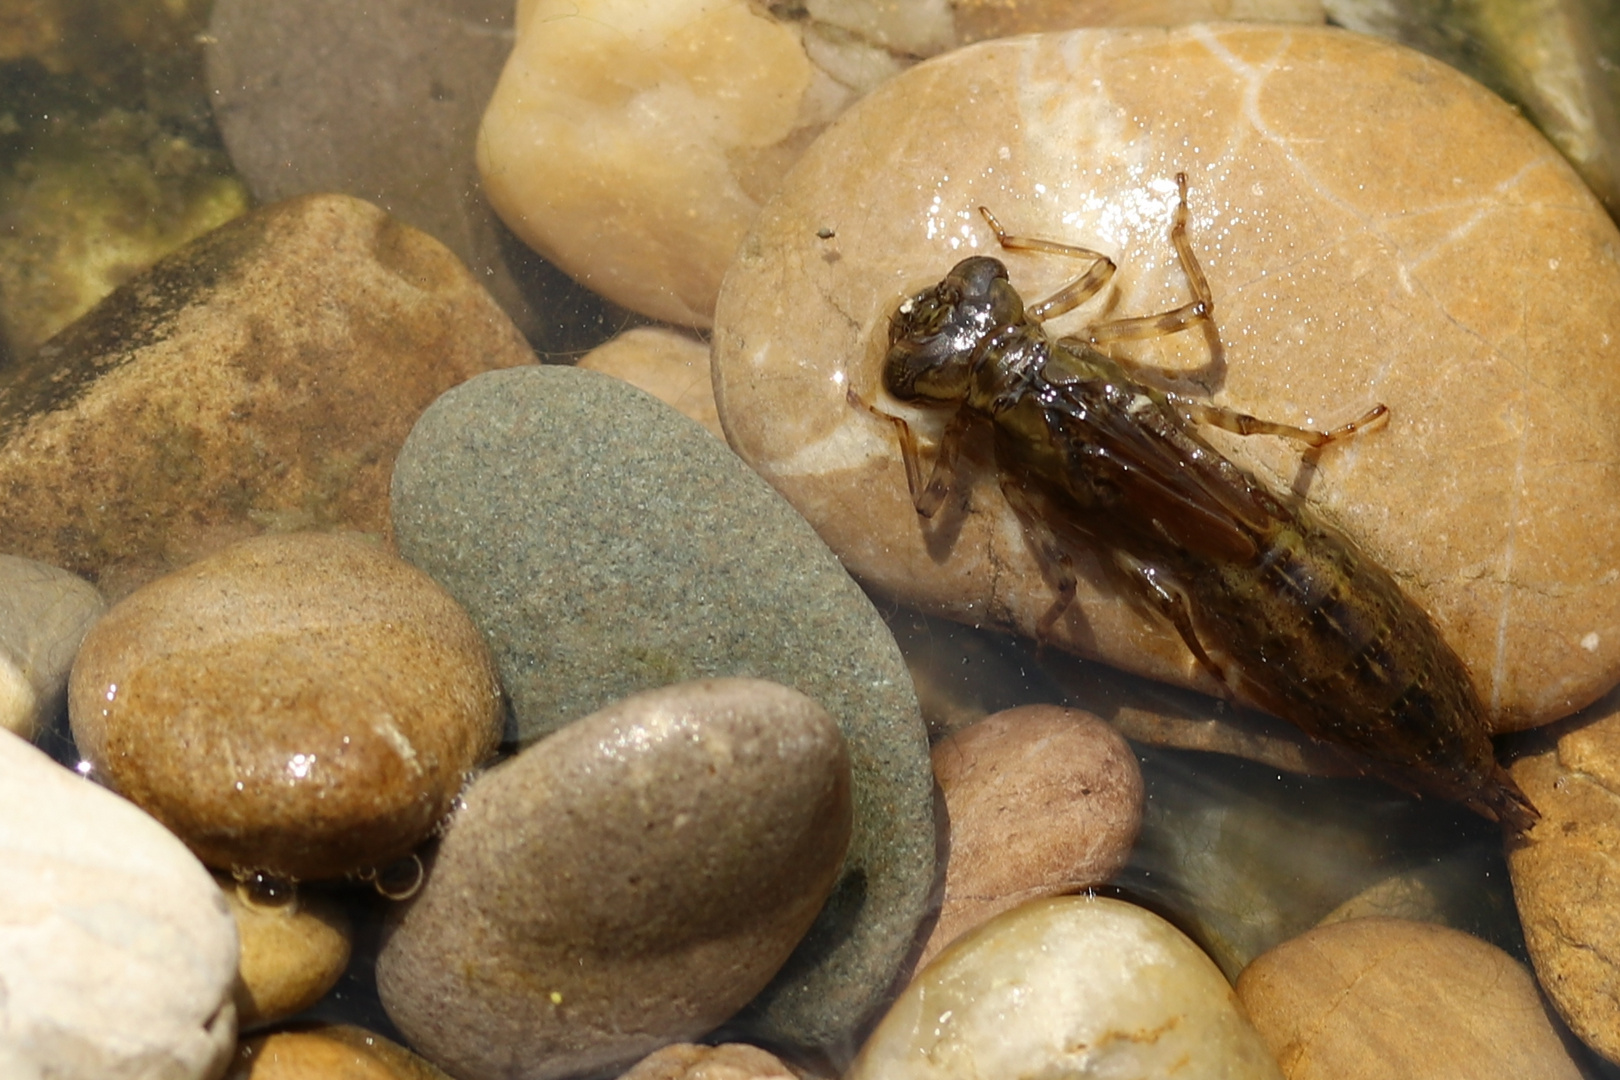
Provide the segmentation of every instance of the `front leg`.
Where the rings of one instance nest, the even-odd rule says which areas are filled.
[[[896,432],[902,455],[910,495],[917,513],[925,519],[931,519],[944,503],[956,485],[960,451],[972,418],[967,409],[958,409],[947,425],[936,452],[935,460],[926,485],[922,480],[922,468],[918,444],[914,432],[904,418],[883,411],[860,398],[851,386],[845,393],[849,403],[892,425]]]

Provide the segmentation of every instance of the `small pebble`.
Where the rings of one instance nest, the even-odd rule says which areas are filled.
[[[621,1076],[618,1080],[797,1080],[797,1076],[772,1054],[752,1045],[732,1043],[713,1046],[679,1043],[662,1048],[649,1055]]]
[[[1277,1056],[1287,1080],[1386,1080],[1398,1076],[1435,1080],[1577,1080],[1583,1074],[1570,1057],[1528,971],[1503,951],[1468,934],[1432,924],[1378,917],[1348,920],[1312,930],[1261,955],[1241,974],[1236,989],[1253,1022]]]
[[[1046,705],[1031,705],[996,713],[940,741],[932,751],[935,775],[945,803],[950,839],[942,910],[918,962],[919,968],[957,937],[995,915],[1033,898],[1071,892],[1105,882],[1124,866],[1142,821],[1143,778],[1128,743],[1105,722],[1084,712]]]
[[[272,1033],[242,1040],[223,1080],[453,1080],[449,1076],[407,1049],[374,1032],[352,1025],[320,1025]]]
[[[31,740],[59,714],[65,704],[69,671],[84,634],[106,606],[95,587],[71,573],[33,560],[0,554],[0,727]]]
[[[622,334],[588,353],[577,366],[611,375],[646,391],[708,429],[721,439],[725,438],[714,401],[707,345],[690,336],[660,327],[638,327]]]
[[[70,680],[70,717],[76,742],[99,776],[169,826],[210,866],[301,879],[331,878],[388,862],[410,851],[441,821],[471,771],[494,751],[501,729],[501,695],[485,642],[455,600],[422,572],[363,540],[335,534],[304,533],[255,537],[149,584],[116,605],[87,636]]]
[[[1276,1062],[1241,1010],[1221,971],[1188,938],[1156,915],[1121,901],[1088,896],[1038,899],[1000,915],[956,941],[910,984],[874,1031],[844,1080],[973,1080],[980,1077],[1107,1077],[1114,1080],[1281,1080]]]
[[[236,921],[239,943],[239,979],[234,993],[240,1029],[246,1030],[290,1016],[312,1006],[339,980],[350,960],[353,927],[345,904],[333,897],[308,888],[285,887],[277,894],[260,893],[253,886],[216,873],[216,879]]]
[[[833,719],[803,694],[758,679],[697,680],[636,695],[572,724],[487,773],[468,789],[420,893],[393,918],[376,965],[378,986],[387,1014],[420,1052],[463,1080],[546,1080],[621,1068],[668,1042],[697,1038],[730,1017],[770,981],[810,926],[833,886],[850,836],[850,762]]]
[[[234,921],[212,878],[180,841],[136,806],[57,764],[16,736],[0,731],[0,1078],[18,1080],[211,1080],[223,1070],[234,1043],[237,1021],[232,999],[238,952]]]

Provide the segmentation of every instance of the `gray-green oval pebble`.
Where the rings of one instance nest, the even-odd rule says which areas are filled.
[[[748,1009],[741,1021],[756,1037],[843,1052],[902,964],[927,904],[935,863],[932,788],[926,737],[909,677],[895,643],[870,602],[804,520],[741,460],[698,425],[628,384],[583,369],[545,366],[482,374],[445,393],[421,417],[397,458],[392,489],[394,534],[401,554],[439,580],[469,611],[491,645],[515,718],[509,734],[525,744],[634,692],[700,677],[747,676],[778,681],[812,697],[838,721],[849,747],[854,785],[855,828],[844,870],[817,922],[775,981]]]

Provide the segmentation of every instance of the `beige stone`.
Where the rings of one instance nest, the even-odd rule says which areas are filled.
[[[311,1028],[283,1031],[243,1040],[224,1080],[451,1080],[449,1076],[409,1050],[372,1031],[348,1025],[320,1025]]]
[[[1562,1018],[1581,1039],[1610,1061],[1620,1063],[1620,797],[1620,716],[1613,694],[1588,712],[1548,733],[1557,739],[1553,745],[1513,762],[1510,772],[1541,810],[1542,820],[1525,837],[1508,846],[1508,862],[1525,938],[1539,981]]]
[[[239,942],[238,981],[234,990],[239,1026],[246,1030],[298,1013],[316,1003],[339,980],[348,964],[352,943],[352,925],[346,906],[335,897],[306,888],[290,888],[285,897],[258,897],[250,887],[218,873],[215,877],[235,919]]]
[[[387,1014],[420,1052],[463,1080],[551,1080],[627,1066],[663,1044],[697,1038],[727,1019],[767,985],[813,922],[832,888],[849,842],[852,814],[848,752],[837,725],[820,706],[796,691],[758,679],[695,680],[631,696],[560,729],[484,775],[468,789],[419,894],[396,911],[377,961],[377,984]]]
[[[621,1076],[619,1080],[795,1080],[795,1074],[773,1055],[757,1047],[734,1043],[711,1046],[682,1043],[665,1047],[649,1055]]]
[[[1032,705],[996,713],[936,743],[931,755],[948,819],[949,849],[942,907],[917,964],[921,967],[958,936],[998,914],[1033,898],[1075,891],[1106,882],[1124,866],[1142,822],[1143,777],[1128,743],[1106,723],[1090,714],[1054,706]]]
[[[1312,930],[1260,956],[1239,976],[1237,992],[1254,1023],[1277,1056],[1287,1080],[1387,1080],[1390,1076],[1429,1080],[1575,1080],[1582,1075],[1561,1040],[1528,972],[1503,951],[1467,934],[1432,924],[1366,917]]]
[[[483,638],[457,603],[423,572],[371,544],[348,536],[308,533],[255,537],[147,585],[112,608],[87,636],[70,679],[69,708],[75,741],[99,776],[172,829],[208,864],[225,869],[254,869],[296,879],[330,878],[393,860],[411,850],[440,822],[469,775],[497,746],[503,710],[498,682]]]
[[[83,635],[105,609],[105,601],[94,587],[74,574],[28,559],[0,554],[0,728],[30,740],[59,714],[65,702],[69,671]]]
[[[970,1077],[1105,1076],[1115,1080],[1281,1080],[1275,1061],[1245,1017],[1220,970],[1190,939],[1158,916],[1122,901],[1092,897],[1060,897],[1035,900],[1000,915],[959,939],[911,982],[870,1036],[844,1080],[959,1080]]]
[[[534,361],[520,335],[460,262],[437,242],[358,199],[312,195],[275,204],[216,229],[129,281],[72,326],[0,375],[0,530],[9,552],[57,565],[90,579],[114,600],[140,583],[244,537],[267,531],[339,527],[379,534],[386,528],[388,485],[394,457],[418,414],[443,391],[478,372]]]
[[[707,345],[688,335],[658,327],[640,327],[628,331],[598,347],[582,358],[577,366],[611,375],[650,393],[708,429],[723,440],[724,436],[714,401]]]
[[[716,398],[730,443],[799,508],[859,578],[904,602],[972,622],[1032,631],[1053,597],[979,454],[967,507],[928,533],[910,504],[893,428],[847,403],[847,389],[875,398],[888,320],[899,304],[969,254],[1000,251],[976,207],[991,206],[1011,232],[1104,248],[1121,265],[1107,298],[1053,324],[1063,334],[1100,317],[1164,311],[1190,298],[1167,237],[1179,171],[1190,175],[1190,241],[1210,279],[1227,365],[1211,375],[1203,336],[1185,333],[1130,349],[1142,363],[1188,370],[1187,392],[1217,382],[1216,403],[1284,422],[1331,426],[1386,402],[1390,422],[1322,455],[1308,487],[1312,504],[1393,573],[1464,658],[1499,731],[1548,721],[1596,699],[1620,674],[1619,416],[1606,405],[1620,389],[1620,233],[1557,152],[1506,105],[1454,71],[1403,48],[1329,29],[1206,25],[1173,30],[1082,31],[983,43],[917,66],[867,97],[811,148],[742,247],[722,290],[714,334]],[[1174,633],[1124,597],[1092,586],[1082,565],[1081,600],[1053,632],[1057,644],[1166,680],[1215,689]],[[1286,490],[1300,477],[1300,450],[1282,439],[1209,432],[1210,440],[1269,485]],[[1031,299],[1078,274],[1074,260],[1029,252],[1006,255],[1014,285]],[[927,441],[942,421],[908,410]]]

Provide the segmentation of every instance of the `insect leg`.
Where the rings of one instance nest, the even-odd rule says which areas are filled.
[[[1169,311],[1154,315],[1125,318],[1095,325],[1086,332],[1085,339],[1094,345],[1112,341],[1140,340],[1176,333],[1197,325],[1202,325],[1214,360],[1219,363],[1225,354],[1213,318],[1213,297],[1207,280],[1187,238],[1187,178],[1185,173],[1177,173],[1179,199],[1170,231],[1170,238],[1194,297],[1193,301]]]
[[[1072,559],[1016,478],[1002,474],[1000,482],[1001,489],[1020,522],[1025,538],[1043,573],[1056,592],[1053,602],[1037,623],[1036,640],[1039,645],[1047,640],[1058,621],[1073,602],[1077,581]]]
[[[943,504],[955,484],[956,464],[965,433],[971,418],[963,409],[954,415],[944,431],[927,484],[922,481],[921,457],[915,434],[904,418],[881,410],[859,397],[851,386],[845,390],[847,402],[892,425],[899,441],[910,494],[917,513],[924,518],[931,518]]]
[[[1093,264],[1085,273],[1050,296],[1025,307],[1025,315],[1037,322],[1057,317],[1075,308],[1098,293],[1115,274],[1116,266],[1108,256],[1084,247],[1049,240],[1009,235],[989,209],[982,206],[978,209],[995,233],[1003,249],[1030,251],[1093,260]]]
[[[1290,438],[1315,448],[1349,437],[1389,412],[1385,405],[1377,404],[1360,417],[1326,432],[1261,419],[1249,415],[1171,393],[1167,395],[1174,407],[1190,420],[1211,425],[1241,435],[1266,434]]]
[[[1191,605],[1182,586],[1171,577],[1121,551],[1115,551],[1114,560],[1119,569],[1144,588],[1148,598],[1174,627],[1198,663],[1222,685],[1227,685],[1224,669],[1211,658],[1198,639],[1191,615]]]

